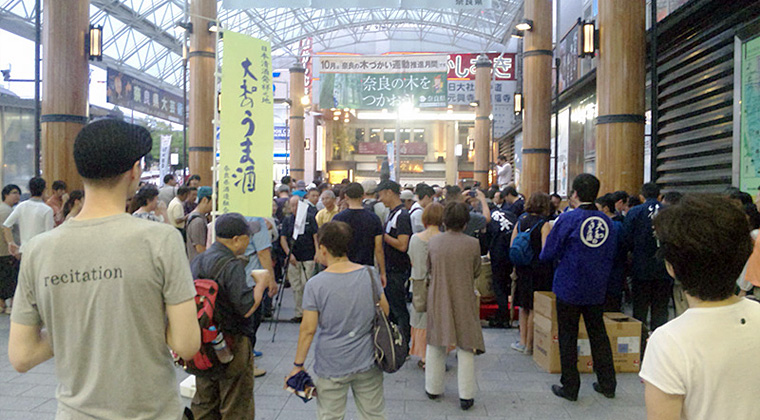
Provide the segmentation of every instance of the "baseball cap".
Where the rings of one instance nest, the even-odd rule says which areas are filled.
[[[224,238],[228,239],[237,236],[250,235],[250,229],[249,225],[243,216],[238,213],[228,213],[217,217],[215,226],[216,230],[216,236],[220,238]]]
[[[202,186],[204,187],[199,187],[197,191],[197,199],[199,203],[204,197],[212,197],[213,191],[211,187],[207,186]]]
[[[401,191],[400,195],[400,199],[403,200],[413,200],[415,197],[413,192],[405,189],[406,190]]]
[[[380,183],[377,187],[375,191],[375,192],[379,192],[383,190],[390,190],[394,193],[396,194],[400,194],[401,189],[399,184],[393,181],[389,180],[385,180]]]
[[[73,154],[78,173],[85,179],[100,179],[111,178],[122,174],[131,169],[134,164],[151,151],[153,142],[151,135],[146,128],[115,119],[105,118],[93,122],[84,126],[75,139]]]
[[[372,194],[376,192],[377,188],[377,182],[373,180],[366,180],[361,183],[365,194]]]
[[[283,192],[290,193],[290,187],[284,183],[277,188],[277,192],[279,193]]]
[[[296,188],[299,189],[304,189],[306,188],[306,184],[305,181],[301,180],[298,180],[296,183]]]

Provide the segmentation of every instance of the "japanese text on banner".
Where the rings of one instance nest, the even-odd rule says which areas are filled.
[[[224,213],[237,212],[247,216],[267,217],[271,215],[271,191],[273,179],[273,104],[271,80],[271,45],[267,42],[236,33],[227,31],[224,37],[224,53],[222,69],[220,129],[220,157],[219,166],[218,209]]]

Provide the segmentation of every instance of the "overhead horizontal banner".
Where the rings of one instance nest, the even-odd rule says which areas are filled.
[[[493,8],[492,0],[277,0],[276,5],[270,0],[223,0],[223,8],[232,9],[273,8],[309,8],[322,9],[351,8],[387,8],[392,9],[396,8],[409,9],[470,9],[477,10]]]
[[[340,73],[353,74],[370,74],[407,73],[431,73],[438,72],[445,73],[449,72],[448,56],[444,54],[434,55],[374,56],[362,56],[320,57],[320,74]]]
[[[476,70],[476,64],[479,54],[475,53],[469,53],[465,54],[449,54],[447,63],[449,68],[448,75],[448,80],[457,79],[475,80]],[[516,54],[512,53],[487,53],[488,57],[491,61],[496,80],[516,80],[515,75],[515,64]]]
[[[226,30],[224,38],[224,53],[222,69],[220,128],[220,157],[219,166],[218,207],[223,212],[237,212],[247,216],[269,217],[271,213],[271,191],[273,180],[273,160],[274,144],[271,51],[271,47],[268,42]]]
[[[182,124],[185,110],[182,97],[168,92],[153,85],[111,68],[107,68],[107,102],[112,104],[130,109],[149,115],[176,123]]]
[[[447,93],[446,72],[438,73],[382,74],[323,74],[321,78],[320,105],[324,108],[347,108],[367,110],[388,109],[394,109],[407,102],[418,108],[444,107],[447,105]]]

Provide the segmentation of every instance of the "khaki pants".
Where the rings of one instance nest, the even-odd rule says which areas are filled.
[[[253,356],[251,344],[248,338],[244,336],[235,336],[234,349],[234,358],[227,369],[225,378],[218,380],[196,377],[196,393],[192,402],[191,408],[196,420],[253,420],[255,416],[253,362]]]
[[[445,380],[446,360],[448,352],[447,348],[443,346],[435,346],[428,344],[426,354],[425,377],[425,391],[434,395],[440,395],[444,393],[445,385]],[[474,399],[476,391],[475,368],[475,353],[457,347],[457,367],[458,391],[460,399]]]
[[[288,264],[288,277],[294,294],[295,306],[295,317],[302,317],[303,313],[302,304],[304,287],[309,278],[314,274],[314,270],[315,264],[313,260],[311,261],[298,261],[295,266],[289,263]]]
[[[368,371],[339,378],[317,378],[316,384],[317,392],[317,416],[319,420],[342,420],[345,415],[346,404],[348,392],[350,385],[354,398],[360,420],[385,420],[383,381],[383,372],[374,366]]]
[[[673,294],[675,313],[675,317],[677,317],[684,313],[689,307],[689,305],[681,283],[675,279],[673,287]]]

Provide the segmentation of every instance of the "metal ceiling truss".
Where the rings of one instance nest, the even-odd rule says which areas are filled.
[[[494,0],[492,9],[480,11],[460,10],[390,9],[275,9],[228,10],[219,8],[219,20],[225,28],[271,41],[275,65],[288,66],[297,59],[300,40],[313,38],[315,52],[336,51],[378,41],[377,33],[382,33],[385,39],[417,42],[422,50],[455,51],[482,51],[503,49],[510,38],[512,23],[520,12],[524,0]],[[182,87],[182,34],[174,31],[175,23],[183,19],[185,0],[91,0],[91,23],[104,26],[104,61],[95,65],[116,67],[125,72],[148,80],[163,87]],[[28,39],[34,39],[34,0],[0,0],[0,27]]]

